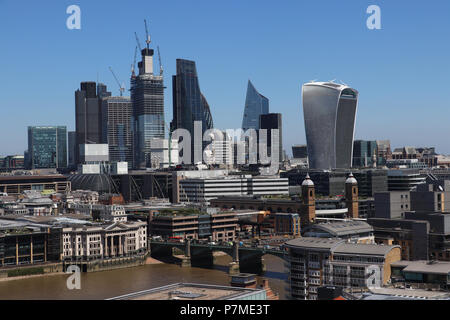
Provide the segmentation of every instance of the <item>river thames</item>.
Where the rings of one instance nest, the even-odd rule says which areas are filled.
[[[68,290],[66,283],[69,275],[63,274],[49,275],[17,280],[13,280],[0,282],[0,299],[77,299],[99,300],[179,282],[224,285],[229,285],[230,277],[227,272],[227,265],[232,259],[228,256],[221,256],[216,259],[217,264],[211,269],[187,267],[183,268],[174,264],[153,264],[135,267],[81,274],[81,289]],[[263,257],[266,265],[266,272],[261,276],[269,279],[269,284],[272,290],[279,295],[280,299],[286,299],[285,282],[287,275],[283,260],[275,256],[267,255]],[[259,283],[262,278],[258,277]]]

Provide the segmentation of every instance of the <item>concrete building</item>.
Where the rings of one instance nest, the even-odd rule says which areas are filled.
[[[432,261],[426,260],[410,261],[402,260],[391,264],[392,272],[392,276],[396,281],[403,282],[412,287],[417,287],[425,289],[429,288],[445,290],[448,291],[450,280],[450,262],[442,261]]]
[[[352,162],[354,131],[358,98],[358,91],[347,86],[330,82],[311,82],[303,85],[302,92],[302,98],[306,135],[308,150],[309,168],[328,170],[336,168],[351,168]]]
[[[326,285],[338,286],[343,288],[354,287],[360,288],[375,287],[380,287],[387,284],[390,280],[391,274],[391,263],[401,260],[400,247],[370,244],[356,244],[348,243],[342,239],[327,239],[303,237],[288,241],[285,245],[288,251],[289,287],[292,299],[309,300],[317,300],[317,291],[319,287]]]
[[[160,168],[167,168],[179,164],[179,157],[178,140],[173,138],[170,142],[169,139],[153,138],[150,142],[150,150],[149,148],[151,163],[151,167],[159,169]]]
[[[420,184],[425,183],[426,176],[420,173],[418,169],[393,169],[388,171],[388,191],[411,191]]]
[[[110,224],[92,224],[92,225],[76,223],[72,224],[68,221],[62,230],[63,247],[62,256],[63,261],[88,261],[109,258],[143,255],[147,252],[147,224],[144,222],[117,222]]]
[[[220,212],[211,214],[191,212],[174,211],[171,213],[164,213],[154,214],[150,221],[150,231],[152,235],[159,235],[166,238],[175,237],[180,237],[184,239],[189,239],[219,241],[234,241],[236,238],[236,229],[238,225],[238,219],[235,212]]]
[[[179,198],[181,202],[205,202],[218,197],[226,195],[231,196],[254,195],[288,195],[288,180],[283,178],[275,177],[227,176],[229,177],[217,178],[186,178],[179,181],[179,188],[177,198]]]
[[[36,190],[40,191],[47,190],[53,190],[56,192],[63,193],[67,192],[71,190],[71,184],[67,177],[62,175],[17,175],[13,176],[0,176],[0,192],[5,193],[9,195],[18,195],[27,190]]]

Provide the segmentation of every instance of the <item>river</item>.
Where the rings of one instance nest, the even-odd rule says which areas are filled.
[[[230,278],[227,272],[227,265],[232,259],[228,256],[219,256],[216,264],[212,269],[198,268],[183,268],[174,264],[154,264],[128,268],[81,274],[81,289],[68,290],[66,284],[68,274],[47,275],[38,277],[0,282],[0,299],[90,299],[104,299],[174,283],[181,282],[186,282],[206,284],[229,285]],[[285,282],[287,276],[283,260],[275,256],[267,255],[263,257],[267,270],[262,276],[269,279],[269,285],[274,292],[279,294],[280,299],[286,299]]]

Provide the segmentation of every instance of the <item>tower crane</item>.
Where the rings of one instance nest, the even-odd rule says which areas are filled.
[[[146,19],[144,19],[145,28],[146,34],[146,41],[145,41],[147,45],[147,49],[149,49],[149,44],[151,43],[151,39],[149,33],[148,34],[148,29]]]
[[[135,74],[135,67],[136,63],[137,53],[138,46],[136,46],[135,49],[133,64],[131,66],[131,71],[133,77]]]
[[[142,50],[138,36],[136,32],[135,31],[135,36],[137,43],[137,45],[140,51],[142,51]]]
[[[160,71],[160,76],[164,75],[163,74],[163,66],[162,66],[160,53],[159,46],[157,46],[158,57],[159,61]]]
[[[125,87],[123,83],[121,86],[120,82],[116,76],[112,68],[110,66],[109,68],[110,70],[118,85],[119,85],[120,94],[121,98],[123,94],[123,91],[125,91]]]

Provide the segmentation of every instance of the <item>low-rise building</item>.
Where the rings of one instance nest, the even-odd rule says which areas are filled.
[[[326,285],[338,286],[344,288],[351,287],[366,288],[386,285],[390,281],[391,273],[390,264],[401,259],[399,246],[390,246],[371,244],[357,244],[349,243],[343,239],[330,239],[305,237],[291,240],[284,245],[288,252],[289,284],[291,297],[295,299],[304,299],[317,300],[317,288]]]
[[[347,220],[349,221],[344,221],[324,223],[319,223],[308,226],[303,235],[306,237],[331,238],[338,238],[345,239],[349,242],[356,243],[375,243],[375,239],[373,231],[373,227],[364,221],[354,220]]]

